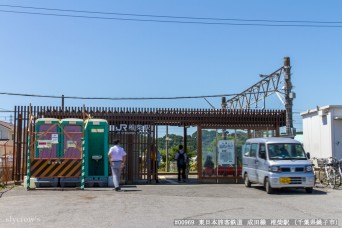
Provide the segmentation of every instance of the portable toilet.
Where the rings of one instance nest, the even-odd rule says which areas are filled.
[[[59,119],[51,118],[40,118],[36,120],[35,124],[36,137],[35,135],[36,146],[35,144],[34,158],[31,162],[31,173],[32,177],[36,177],[34,182],[36,187],[57,187],[59,182],[57,177],[46,177],[47,172],[54,164],[49,162],[54,161],[60,157],[60,150],[61,146],[60,141],[60,125]],[[48,163],[41,161],[43,160],[49,160]]]
[[[83,119],[70,118],[68,119],[62,119],[60,123],[61,123],[61,150],[61,156],[65,159],[82,159],[82,148],[83,126]]]
[[[74,164],[71,168],[71,172],[64,172],[65,176],[60,178],[60,183],[61,187],[66,187],[70,186],[75,187],[80,187],[81,183],[80,177],[76,177],[76,175],[81,175],[81,165],[80,167],[77,165],[82,163],[82,153],[83,153],[82,149],[83,127],[83,120],[75,118],[68,118],[60,120],[61,130],[61,156],[63,159],[68,161],[73,160]]]
[[[93,186],[95,183],[101,187],[107,185],[108,181],[108,155],[107,157],[108,149],[108,122],[103,119],[90,119],[85,122],[85,170],[86,184],[89,186]]]
[[[60,155],[60,134],[59,119],[51,118],[40,118],[36,120],[35,132],[36,130],[36,145],[35,158],[40,159],[54,159],[59,157]]]

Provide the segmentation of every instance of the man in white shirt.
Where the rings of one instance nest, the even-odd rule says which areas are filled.
[[[114,146],[109,149],[108,156],[108,160],[110,161],[113,178],[114,188],[115,191],[119,191],[121,190],[120,186],[121,168],[125,166],[126,158],[126,153],[124,149],[117,144],[119,144],[119,140],[114,140]]]

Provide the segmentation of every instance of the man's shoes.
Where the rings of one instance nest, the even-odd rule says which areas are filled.
[[[121,189],[120,187],[115,187],[117,188],[112,189],[118,192],[122,190]]]

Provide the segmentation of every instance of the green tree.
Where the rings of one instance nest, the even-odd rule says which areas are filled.
[[[205,155],[208,154],[216,161],[216,152],[217,140],[223,139],[222,134],[217,134],[216,130],[206,129],[202,131],[202,150],[204,154],[203,159],[205,159]],[[230,133],[226,135],[226,139],[231,140],[235,139],[236,145],[236,150],[238,159],[241,163],[242,155],[242,146],[245,142],[247,138],[247,133],[241,130],[237,130],[235,135],[235,131]],[[168,142],[168,161],[170,162],[174,160],[175,154],[178,149],[178,146],[184,142],[183,136],[173,134],[169,134],[168,137],[170,139]],[[189,157],[192,158],[198,155],[198,136],[197,131],[191,135],[187,135],[187,146],[186,150]],[[165,170],[166,154],[166,136],[158,138],[158,148],[160,152],[163,161],[161,164],[160,169]],[[193,170],[197,169],[197,165],[193,161],[190,168]],[[236,134],[236,139],[234,138]]]

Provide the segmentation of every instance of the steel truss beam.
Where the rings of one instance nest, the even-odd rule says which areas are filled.
[[[284,67],[282,67],[277,70],[269,75],[265,77],[260,81],[247,89],[241,93],[233,97],[222,104],[223,108],[230,109],[250,109],[252,105],[256,105],[257,109],[260,101],[264,101],[262,109],[266,109],[265,98],[273,94],[278,93],[282,93],[279,88],[283,85],[284,81],[285,80],[281,80],[281,77],[284,73]]]

